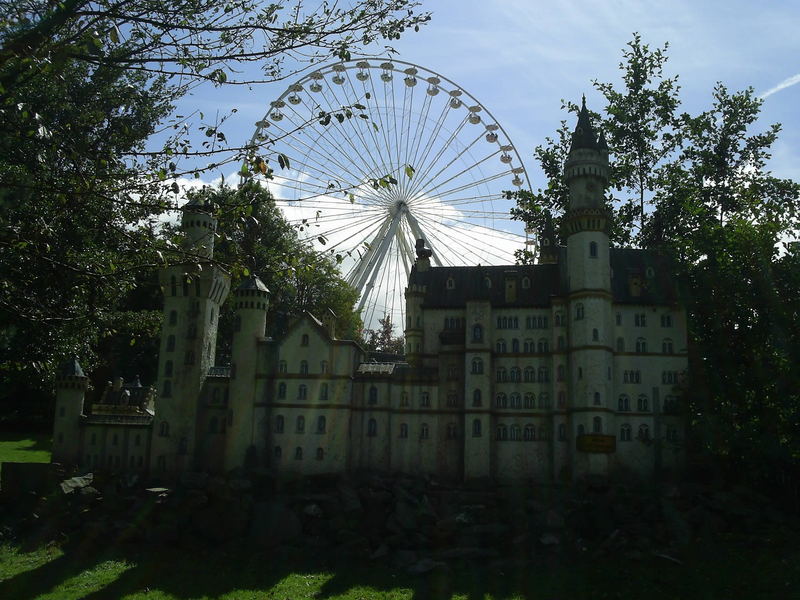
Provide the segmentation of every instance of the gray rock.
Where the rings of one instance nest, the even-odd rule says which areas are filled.
[[[64,480],[59,484],[64,494],[70,494],[77,490],[87,487],[94,481],[93,473],[88,473],[88,474]]]
[[[410,567],[408,569],[408,573],[414,575],[420,575],[441,567],[447,566],[443,563],[435,561],[429,558],[423,558]]]
[[[249,533],[252,540],[259,545],[266,547],[276,546],[297,538],[302,534],[302,525],[296,514],[282,503],[277,501],[261,502],[255,504]]]
[[[401,528],[409,531],[417,528],[416,507],[403,500],[398,500],[392,515],[397,523]]]

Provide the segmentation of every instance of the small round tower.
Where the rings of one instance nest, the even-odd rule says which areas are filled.
[[[63,363],[60,368],[56,380],[56,399],[52,458],[53,462],[68,464],[78,464],[80,460],[80,419],[83,413],[85,393],[88,386],[88,379],[85,375],[76,356]]]
[[[199,198],[194,198],[182,207],[181,227],[186,236],[185,245],[186,250],[205,259],[213,258],[214,238],[217,222],[213,214],[213,206],[208,202]]]

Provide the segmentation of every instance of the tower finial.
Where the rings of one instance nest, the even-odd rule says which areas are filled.
[[[585,94],[582,94],[582,110],[586,110],[586,99]]]

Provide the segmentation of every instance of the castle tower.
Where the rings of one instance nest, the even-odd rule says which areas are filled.
[[[409,279],[409,286],[405,289],[406,311],[406,327],[404,332],[406,347],[406,356],[411,364],[420,364],[422,354],[424,354],[424,324],[422,320],[422,303],[425,292],[425,285],[418,283],[411,283],[414,278],[414,272],[427,272],[430,268],[430,259],[432,252],[429,248],[425,248],[425,243],[424,239],[417,239],[416,244],[416,253],[417,259],[412,269],[412,273]]]
[[[216,222],[210,205],[194,200],[183,206],[181,227],[185,237],[184,248],[186,259],[185,263],[170,265],[160,272],[160,282],[164,297],[163,320],[159,361],[159,379],[151,458],[151,468],[155,474],[193,469],[197,412],[201,387],[210,367],[214,365],[219,310],[229,291],[229,275],[212,262]]]
[[[551,215],[548,210],[545,217],[545,223],[544,227],[540,233],[539,242],[539,247],[538,264],[554,264],[558,263],[558,249],[557,238]]]
[[[253,275],[243,281],[235,291],[236,324],[232,344],[232,356],[228,413],[228,424],[226,436],[225,466],[226,470],[244,466],[247,458],[249,449],[254,443],[254,434],[253,427],[257,420],[254,415],[257,390],[258,345],[265,335],[269,290],[257,276]]]
[[[598,139],[592,126],[584,97],[568,158],[564,166],[564,176],[569,189],[569,204],[563,226],[567,237],[567,267],[569,291],[568,301],[569,365],[569,409],[573,441],[580,434],[608,434],[613,426],[611,409],[613,351],[612,344],[612,302],[610,272],[609,218],[605,207],[604,190],[608,183],[608,148],[602,135]],[[608,455],[581,451],[573,443],[573,477],[588,474],[606,474],[608,467]]]
[[[54,425],[52,457],[53,462],[68,464],[80,464],[80,419],[83,413],[84,398],[88,383],[88,379],[84,374],[77,358],[73,358],[62,364],[56,380],[56,401]]]

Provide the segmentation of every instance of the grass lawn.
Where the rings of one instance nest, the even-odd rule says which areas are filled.
[[[5,600],[26,599],[145,599],[304,600],[327,598],[345,600],[422,600],[579,599],[646,598],[650,600],[673,599],[787,599],[800,597],[800,548],[790,540],[757,544],[730,539],[723,542],[695,544],[680,556],[681,564],[653,556],[628,561],[621,556],[588,557],[545,554],[534,566],[512,567],[478,565],[414,576],[379,565],[350,563],[333,564],[316,557],[280,559],[235,547],[180,549],[172,548],[76,547],[66,551],[53,546],[25,552],[14,546],[0,546],[0,598]]]
[[[45,463],[50,461],[51,451],[51,434],[13,433],[0,433],[0,463],[5,462],[22,462]]]

